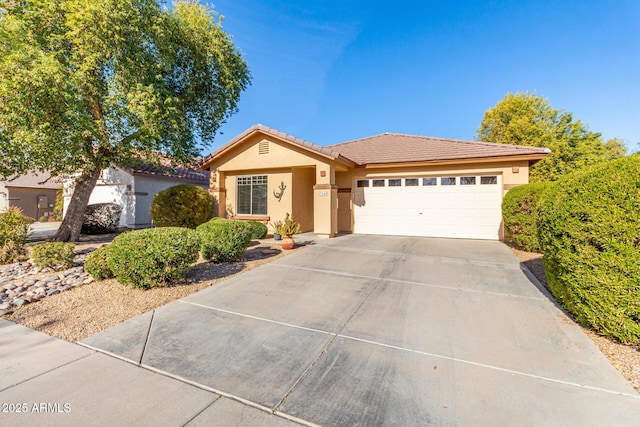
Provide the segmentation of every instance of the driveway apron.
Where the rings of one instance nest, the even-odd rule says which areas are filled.
[[[347,426],[356,425],[635,425],[640,409],[640,397],[584,334],[555,305],[522,268],[510,251],[501,242],[380,236],[350,235],[318,243],[88,338],[80,343],[240,402],[304,424]]]

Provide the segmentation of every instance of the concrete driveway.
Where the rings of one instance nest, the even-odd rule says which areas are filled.
[[[519,262],[501,242],[351,235],[324,241],[93,336],[80,343],[229,398],[213,404],[191,421],[194,425],[220,421],[225,406],[234,401],[273,413],[268,419],[272,425],[286,425],[285,418],[307,424],[332,425],[630,425],[638,423],[640,397],[591,342],[521,270]]]

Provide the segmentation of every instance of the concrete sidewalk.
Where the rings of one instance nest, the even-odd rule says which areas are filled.
[[[296,424],[238,402],[224,398],[212,392],[133,365],[124,361],[32,330],[0,318],[0,415],[0,426],[166,426],[245,425],[284,426]]]

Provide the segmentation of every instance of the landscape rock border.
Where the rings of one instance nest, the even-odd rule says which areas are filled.
[[[84,262],[89,253],[93,252],[96,248],[90,247],[80,251],[76,251],[74,261],[75,266],[67,270],[56,272],[48,268],[41,269],[33,265],[31,260],[11,264],[0,270],[0,316],[11,313],[15,307],[34,302],[70,289],[93,282],[94,278],[88,273],[84,271]]]

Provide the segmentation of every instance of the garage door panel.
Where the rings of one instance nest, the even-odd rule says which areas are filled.
[[[460,185],[460,178],[456,178],[456,185],[442,186],[439,179],[437,186],[406,186],[403,179],[402,186],[392,187],[362,187],[354,189],[354,232],[365,234],[381,234],[414,236],[498,239],[501,221],[500,207],[502,198],[501,176],[498,176],[498,183],[491,185],[480,185],[480,176],[476,176],[476,185]]]

